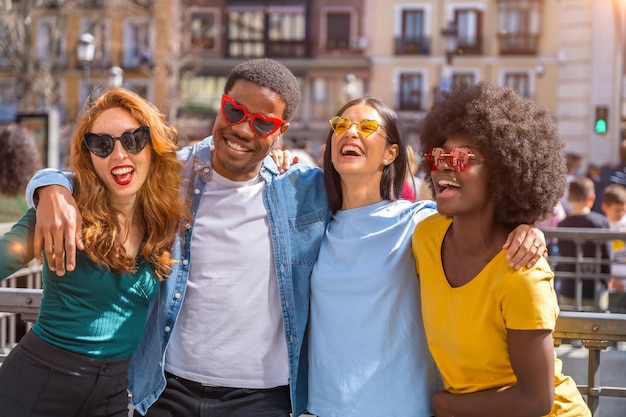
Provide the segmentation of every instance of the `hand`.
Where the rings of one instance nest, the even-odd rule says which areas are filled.
[[[56,272],[58,276],[63,276],[66,270],[71,271],[75,269],[76,255],[76,249],[84,249],[82,238],[82,219],[75,201],[72,195],[65,187],[50,185],[37,190],[39,201],[37,208],[36,223],[33,246],[35,255],[38,262],[42,263],[42,251],[44,252],[50,269]]]
[[[626,288],[625,287],[622,281],[619,280],[615,278],[610,278],[607,282],[607,288],[616,292],[624,292]]]
[[[506,258],[510,260],[509,266],[517,270],[524,266],[529,268],[535,265],[542,255],[547,257],[547,247],[545,237],[542,231],[535,226],[524,224],[519,226],[509,234],[503,246],[504,249],[507,249]]]
[[[299,162],[299,157],[295,156],[288,150],[275,149],[270,152],[270,155],[273,159],[277,166],[280,173],[286,172],[292,164]]]

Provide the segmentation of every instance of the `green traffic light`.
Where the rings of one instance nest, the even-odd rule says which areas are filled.
[[[600,119],[596,121],[595,128],[595,132],[599,134],[605,134],[607,130],[607,125],[606,120]]]

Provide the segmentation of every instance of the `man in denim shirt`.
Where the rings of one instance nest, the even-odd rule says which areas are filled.
[[[296,79],[286,67],[270,58],[243,62],[232,70],[224,88],[221,111],[216,117],[212,136],[179,152],[194,221],[183,226],[173,254],[180,261],[162,287],[156,301],[152,304],[143,339],[132,360],[129,372],[130,386],[136,414],[152,416],[288,416],[291,410],[296,417],[303,412],[307,401],[307,355],[301,351],[308,317],[309,278],[329,216],[327,201],[320,170],[296,165],[281,175],[268,154],[274,144],[288,128],[290,119],[300,101],[300,90]],[[44,170],[32,180],[26,193],[30,198],[38,187],[54,184],[65,186],[40,188],[36,245],[45,245],[45,252],[59,275],[74,267],[74,232],[81,216],[69,206],[71,181],[57,170]],[[68,253],[65,266],[62,255],[64,250]],[[76,240],[80,249],[80,233],[78,229]]]

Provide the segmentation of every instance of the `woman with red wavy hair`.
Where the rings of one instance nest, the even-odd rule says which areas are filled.
[[[74,174],[74,195],[82,217],[84,250],[78,252],[76,267],[59,277],[44,262],[43,271],[43,295],[39,316],[32,329],[11,352],[0,369],[0,409],[12,416],[108,416],[128,416],[127,371],[129,360],[140,340],[151,301],[159,290],[160,282],[168,276],[174,261],[171,250],[180,222],[185,218],[187,208],[179,193],[181,182],[180,166],[176,155],[178,132],[166,123],[164,115],[139,95],[124,89],[114,89],[104,93],[86,110],[76,125],[71,141],[70,166]],[[5,278],[35,257],[32,242],[36,218],[32,208],[0,241],[0,280]]]

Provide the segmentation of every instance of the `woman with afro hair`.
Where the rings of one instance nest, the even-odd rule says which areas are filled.
[[[426,165],[426,177],[437,203],[438,213],[417,224],[413,236],[413,251],[421,284],[422,311],[428,345],[443,378],[445,390],[435,394],[432,406],[437,417],[490,416],[589,416],[590,412],[572,379],[561,372],[562,363],[555,356],[552,334],[559,312],[550,266],[543,257],[535,266],[516,270],[509,268],[502,246],[509,233],[520,224],[533,224],[548,217],[564,191],[566,180],[564,144],[557,131],[556,125],[546,110],[508,88],[480,84],[472,86],[457,86],[432,107],[421,124],[421,149]]]

